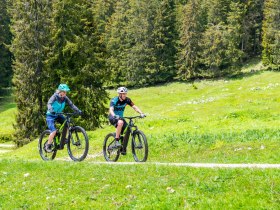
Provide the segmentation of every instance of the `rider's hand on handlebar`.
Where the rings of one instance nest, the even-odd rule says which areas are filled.
[[[79,111],[74,112],[74,115],[82,115],[83,114],[81,110],[77,110]]]
[[[118,115],[114,115],[114,118],[118,120],[119,118],[120,120],[120,116]]]
[[[142,118],[146,117],[147,116],[143,113],[141,113],[140,116]]]

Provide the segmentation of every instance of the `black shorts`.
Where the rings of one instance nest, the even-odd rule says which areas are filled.
[[[114,118],[113,116],[109,115],[109,117],[108,117],[111,124],[112,125],[115,127],[117,127],[118,119]],[[121,134],[123,134],[123,132],[127,126],[127,123],[124,119],[120,119],[124,121],[124,124],[122,128]]]

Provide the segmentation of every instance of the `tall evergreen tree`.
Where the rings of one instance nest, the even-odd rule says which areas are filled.
[[[114,5],[116,4],[117,0],[95,0],[92,7],[92,11],[94,16],[94,20],[97,24],[97,32],[104,35],[106,27],[111,16],[114,12]],[[102,40],[100,41],[104,41],[102,36]]]
[[[154,21],[150,25],[150,29],[152,33],[151,40],[151,47],[154,52],[154,59],[150,65],[149,77],[150,77],[150,83],[164,82],[167,81],[175,76],[175,71],[176,49],[176,42],[178,39],[178,33],[175,26],[176,22],[175,9],[175,4],[173,0],[162,0],[157,4],[156,8]]]
[[[262,35],[261,31],[262,31],[263,12],[264,4],[264,0],[250,0],[246,1],[246,13],[243,22],[244,33],[242,45],[245,53],[246,58],[257,56],[261,54],[262,46],[261,48]]]
[[[114,12],[111,16],[106,26],[106,32],[105,39],[107,52],[109,57],[107,60],[107,66],[111,73],[111,85],[120,84],[127,85],[126,80],[127,62],[126,64],[127,51],[130,47],[130,43],[128,39],[127,25],[129,20],[128,17],[128,11],[130,8],[129,0],[121,0],[117,1],[114,7]]]
[[[183,14],[182,21],[180,29],[180,45],[178,51],[178,62],[177,60],[178,68],[178,78],[184,80],[195,77],[199,72],[198,68],[200,63],[200,57],[201,49],[199,43],[201,42],[204,29],[205,17],[203,14],[203,10],[200,5],[198,0],[190,0],[186,5],[183,10]]]
[[[264,10],[263,31],[263,53],[262,57],[263,61],[264,64],[269,65],[273,68],[275,68],[279,69],[280,65],[280,0],[267,0],[264,4]]]
[[[245,45],[246,36],[245,25],[246,6],[243,2],[239,1],[235,2],[231,2],[230,6],[230,10],[228,13],[227,22],[228,22],[227,26],[226,39],[226,45],[227,47],[224,60],[227,60],[229,66],[235,66],[242,62],[242,58],[244,57]]]
[[[42,98],[42,89],[41,85],[44,79],[43,75],[44,67],[43,63],[46,55],[46,47],[48,46],[49,28],[49,16],[51,13],[51,5],[49,0],[31,0],[27,1],[23,0],[14,0],[11,12],[13,16],[13,22],[12,29],[14,35],[14,39],[12,45],[12,51],[15,57],[13,82],[16,90],[16,100],[18,111],[16,118],[15,133],[15,141],[19,146],[29,142],[37,134],[43,129],[43,117],[41,114],[44,108]]]
[[[150,71],[149,66],[154,58],[155,56],[153,53],[150,43],[151,43],[151,37],[152,33],[150,29],[151,24],[154,20],[154,1],[142,0],[134,0],[130,2],[131,7],[128,13],[127,36],[128,38],[129,46],[126,51],[126,67],[127,65],[126,74],[126,80],[129,81],[130,85],[142,85],[148,83],[149,80],[148,73]]]
[[[127,28],[130,45],[127,51],[127,62],[128,70],[127,79],[136,85],[149,84],[154,84],[158,82],[166,81],[174,76],[174,69],[175,59],[174,55],[176,54],[175,41],[176,34],[175,27],[174,5],[174,1],[170,0],[155,0],[151,1],[145,0],[142,1],[136,0],[131,2],[131,8],[129,11],[129,19]]]
[[[107,110],[105,103],[107,100],[107,94],[103,87],[109,73],[105,67],[105,60],[103,56],[106,52],[105,47],[100,42],[100,34],[97,30],[97,25],[94,21],[94,16],[93,12],[94,2],[83,0],[66,0],[60,1],[53,1],[54,15],[53,14],[52,28],[53,46],[47,62],[49,67],[49,71],[53,78],[52,88],[56,87],[59,83],[66,83],[70,86],[71,92],[71,98],[76,105],[85,113],[86,119],[81,120],[82,125],[89,129],[99,126],[102,118],[105,114]]]
[[[10,26],[10,18],[7,9],[7,0],[0,0],[0,91],[2,86],[3,87],[9,87],[11,86],[12,68],[12,54],[7,46],[11,44],[12,36],[9,26]]]
[[[109,66],[113,73],[113,79],[116,84],[121,83],[127,85],[135,85],[152,84],[166,80],[174,76],[174,65],[175,61],[174,56],[176,53],[175,42],[176,32],[174,27],[175,23],[174,3],[173,0],[168,0],[138,1],[140,0],[128,1],[124,0],[116,2],[115,12],[112,16],[107,27],[107,49],[110,55],[109,62]]]
[[[227,14],[229,10],[230,0],[212,0],[208,2],[209,7],[207,21],[208,23],[206,31],[203,34],[203,39],[200,45],[203,49],[201,61],[205,66],[207,71],[209,72],[211,76],[218,75],[222,74],[221,70],[229,66],[229,62],[226,56],[227,50],[227,34],[228,36],[227,29]]]

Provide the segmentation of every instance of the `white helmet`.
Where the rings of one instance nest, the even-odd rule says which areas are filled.
[[[117,93],[127,93],[128,91],[126,87],[120,87],[117,89]]]

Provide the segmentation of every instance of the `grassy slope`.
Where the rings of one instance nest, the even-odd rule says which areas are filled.
[[[4,99],[0,100],[0,142],[3,141],[11,140],[12,134],[14,132],[13,125],[16,112],[16,105],[13,100],[15,99],[11,96],[12,97],[5,97],[5,102]]]
[[[175,167],[156,166],[144,164],[130,166],[108,165],[97,165],[90,162],[104,161],[101,152],[103,139],[106,133],[110,132],[114,129],[108,125],[103,128],[88,132],[90,139],[90,151],[89,156],[83,163],[63,162],[58,160],[46,163],[40,160],[37,149],[37,140],[13,152],[3,155],[0,164],[0,209],[28,208],[33,209],[64,209],[69,207],[73,209],[110,209],[114,208],[129,209],[174,209],[178,208],[197,209],[279,209],[280,175],[280,170],[236,169],[198,169]],[[184,162],[279,163],[279,155],[280,149],[278,129],[280,123],[279,116],[279,82],[280,74],[276,72],[259,72],[246,75],[244,78],[224,79],[213,81],[197,81],[193,84],[187,83],[174,83],[163,86],[144,88],[130,91],[129,95],[138,106],[149,116],[145,120],[138,120],[138,127],[145,132],[148,138],[150,151],[148,161],[171,162]],[[122,156],[119,161],[134,161],[130,152],[126,157]],[[58,157],[67,157],[67,151],[59,151]],[[135,114],[128,106],[126,115]]]
[[[145,119],[137,121],[140,129],[144,131],[148,137],[150,152],[148,161],[173,162],[206,162],[251,163],[280,163],[279,155],[280,149],[278,128],[280,124],[279,111],[279,82],[280,74],[276,72],[261,72],[254,74],[250,74],[243,78],[227,79],[212,81],[197,81],[193,84],[187,83],[173,83],[163,86],[144,88],[130,91],[129,95],[138,106],[148,115]],[[102,152],[102,144],[104,136],[109,132],[114,131],[113,127],[105,125],[103,129],[88,132],[90,139],[90,158],[86,161],[103,161]],[[15,153],[11,153],[10,156],[24,156],[29,159],[39,160],[36,145],[38,141],[34,142],[20,149]],[[120,161],[134,161],[130,153],[125,157],[121,157]],[[127,106],[126,115],[135,114],[131,108]],[[67,151],[59,152],[58,157],[67,157]]]

